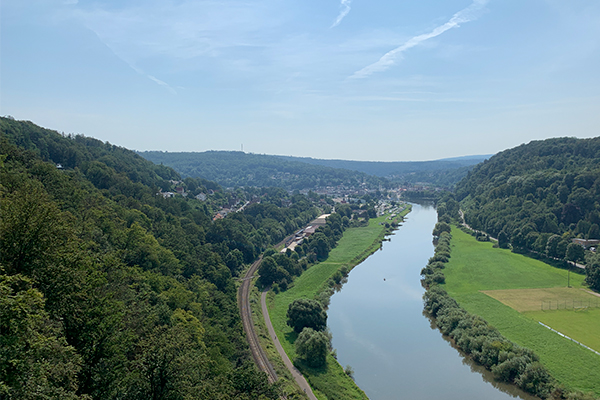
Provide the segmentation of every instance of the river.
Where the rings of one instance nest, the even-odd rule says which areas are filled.
[[[515,398],[534,399],[513,386],[494,382],[489,372],[475,365],[450,344],[423,313],[422,297],[424,290],[420,284],[420,271],[433,254],[432,233],[437,217],[435,209],[431,206],[415,204],[401,227],[383,244],[382,248],[352,270],[342,289],[332,296],[328,312],[328,325],[333,335],[333,346],[336,350],[339,363],[343,366],[350,365],[354,370],[355,381],[371,400],[387,400],[406,399],[417,400],[438,399],[453,400],[475,399],[498,400]]]

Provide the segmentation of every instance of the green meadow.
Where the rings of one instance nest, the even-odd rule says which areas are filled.
[[[444,273],[446,277],[446,291],[468,311],[481,316],[494,326],[507,338],[520,345],[531,349],[540,356],[541,361],[559,382],[570,388],[600,395],[600,356],[567,339],[562,337],[539,324],[539,320],[581,342],[596,343],[587,339],[598,335],[598,312],[594,310],[582,312],[572,310],[550,311],[530,311],[521,313],[481,291],[542,288],[559,288],[567,286],[568,271],[556,268],[537,260],[504,249],[494,248],[490,242],[479,242],[459,229],[452,228],[452,254]],[[584,276],[570,272],[570,283],[573,288],[583,288]],[[572,329],[565,329],[571,323]],[[522,295],[525,291],[515,291]]]
[[[289,304],[294,300],[300,298],[315,298],[322,290],[331,276],[345,265],[350,269],[358,264],[379,248],[381,242],[387,230],[381,223],[385,223],[388,216],[370,219],[368,227],[350,228],[345,231],[337,246],[332,250],[326,260],[311,267],[295,280],[288,290],[276,295],[270,291],[268,298],[269,314],[275,330],[281,343],[291,360],[295,360],[296,356],[294,343],[297,335],[286,323],[286,315]],[[313,388],[315,394],[318,398],[331,400],[340,399],[368,399],[363,391],[345,374],[343,369],[332,355],[328,355],[326,366],[318,369],[310,368],[298,362],[294,363],[303,373]],[[402,213],[403,217],[411,210],[409,208]]]

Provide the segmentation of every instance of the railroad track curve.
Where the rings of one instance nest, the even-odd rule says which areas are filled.
[[[260,345],[257,333],[254,328],[252,317],[252,311],[250,305],[250,291],[252,279],[256,273],[262,261],[262,255],[251,265],[243,279],[239,291],[239,297],[238,301],[242,319],[243,327],[246,333],[253,359],[260,370],[266,373],[270,383],[276,382],[278,378],[276,373],[267,356],[264,350]]]

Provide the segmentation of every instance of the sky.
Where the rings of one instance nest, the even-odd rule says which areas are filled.
[[[417,161],[478,154],[491,154],[534,140],[565,136],[582,138],[600,136],[600,4],[599,0],[244,0],[0,0],[0,113],[63,132],[90,136],[132,149],[174,151],[240,150],[256,153],[335,159],[394,161]]]

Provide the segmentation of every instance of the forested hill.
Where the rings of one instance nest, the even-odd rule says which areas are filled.
[[[467,223],[473,227],[487,232],[516,248],[524,248],[562,259],[572,238],[600,239],[600,137],[591,139],[559,138],[532,142],[500,153],[474,168],[457,186],[456,195],[464,210]]]
[[[172,168],[154,165],[129,150],[83,136],[67,136],[24,122],[0,117],[0,397],[8,399],[58,398],[63,399],[278,399],[277,389],[267,383],[266,376],[258,372],[250,358],[237,307],[234,279],[245,264],[252,263],[263,250],[314,217],[318,211],[307,197],[275,189],[224,192],[212,182],[181,178]],[[254,200],[243,212],[233,212],[223,219],[212,221],[213,206]],[[190,196],[163,197],[160,190],[174,189],[175,184],[189,193],[204,193],[205,202]]]
[[[149,151],[137,153],[155,163],[171,166],[184,176],[199,177],[215,181],[226,187],[247,186],[276,186],[288,189],[309,189],[320,187],[344,185],[350,187],[361,186],[364,182],[368,187],[375,188],[380,185],[387,186],[389,182],[414,184],[421,183],[442,187],[452,187],[475,165],[490,156],[472,156],[432,161],[414,162],[378,162],[318,159],[286,156],[262,155],[233,151],[179,152],[168,152]]]
[[[162,164],[170,166],[186,177],[201,177],[209,180],[213,180],[226,187],[241,187],[246,186],[269,187],[281,187],[289,190],[300,189],[313,189],[322,187],[343,185],[349,187],[360,187],[377,188],[381,185],[387,186],[386,180],[364,173],[338,168],[307,164],[302,162],[285,160],[277,156],[262,155],[231,151],[181,152],[165,152],[150,151],[137,153],[156,164]]]
[[[326,166],[336,168],[340,168],[362,172],[372,175],[397,180],[403,179],[414,180],[413,176],[423,179],[435,173],[439,173],[458,170],[464,171],[465,176],[469,168],[491,157],[490,155],[484,155],[480,156],[470,156],[428,161],[406,161],[388,162],[321,159],[299,157],[281,156],[275,156],[290,161],[299,161],[310,164]]]

